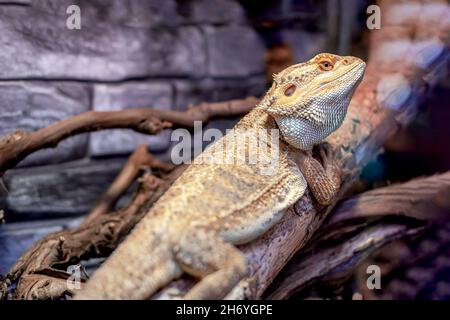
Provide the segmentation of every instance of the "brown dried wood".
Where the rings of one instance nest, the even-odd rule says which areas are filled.
[[[265,293],[267,299],[286,299],[318,282],[349,278],[353,273],[360,262],[376,249],[393,240],[418,233],[431,223],[439,223],[450,218],[450,171],[443,174],[414,179],[410,181],[368,191],[354,196],[338,204],[330,216],[317,232],[311,242],[300,252],[293,257],[276,279],[274,283]]]
[[[203,103],[197,106],[189,108],[185,111],[181,111],[146,108],[139,108],[116,111],[89,111],[55,123],[49,126],[33,132],[17,131],[8,135],[0,140],[0,178],[6,170],[15,166],[28,155],[43,148],[56,147],[61,140],[77,134],[107,129],[120,128],[126,128],[148,134],[156,134],[165,129],[173,126],[192,127],[195,121],[205,122],[212,118],[237,116],[246,113],[260,100],[252,96],[244,99],[212,103]]]

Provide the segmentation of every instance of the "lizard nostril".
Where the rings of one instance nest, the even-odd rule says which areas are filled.
[[[345,58],[343,61],[344,66],[345,65],[348,65],[350,63],[349,59]]]

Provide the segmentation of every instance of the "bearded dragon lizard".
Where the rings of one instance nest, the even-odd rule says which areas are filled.
[[[330,161],[329,148],[322,148],[321,163],[312,156],[312,147],[320,143],[342,124],[351,98],[365,71],[365,63],[357,57],[335,55],[323,53],[304,63],[293,65],[275,75],[273,84],[259,105],[240,120],[233,130],[244,135],[229,133],[206,149],[201,155],[214,161],[200,164],[194,161],[155,204],[99,269],[92,276],[81,291],[75,294],[74,299],[146,299],[173,280],[186,273],[199,279],[198,283],[183,297],[187,299],[222,299],[242,280],[248,276],[248,267],[245,255],[234,246],[249,242],[262,235],[280,220],[286,209],[302,197],[308,185],[318,203],[326,205],[331,202],[340,187],[341,172],[336,163]],[[275,159],[278,163],[271,174],[261,172],[263,162],[249,163],[242,162],[223,163],[225,152],[216,146],[224,146],[232,160],[241,152],[261,152],[264,159]],[[278,129],[281,133],[275,141],[258,137],[256,146],[245,139],[255,137],[258,132],[268,133]],[[244,148],[233,148],[240,143]],[[276,158],[270,157],[276,149]]]

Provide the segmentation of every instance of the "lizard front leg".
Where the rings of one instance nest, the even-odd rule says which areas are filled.
[[[322,164],[312,156],[312,151],[302,151],[298,162],[300,169],[304,176],[312,193],[318,202],[323,205],[329,205],[340,190],[342,170],[335,160],[336,156],[331,150],[331,145],[325,143],[320,146],[320,155],[322,162]]]
[[[244,278],[248,275],[248,269],[245,256],[236,248],[232,245],[226,242],[213,231],[202,228],[196,230],[186,231],[181,237],[179,242],[174,249],[174,255],[177,262],[184,271],[194,277],[200,278],[200,280],[183,298],[191,300],[208,299],[222,299]]]

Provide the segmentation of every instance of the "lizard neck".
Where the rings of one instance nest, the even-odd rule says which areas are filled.
[[[249,129],[251,128],[256,129],[260,128],[261,129],[274,129],[278,128],[278,127],[274,119],[263,110],[258,108],[255,108],[246,115],[236,124],[235,129]]]

